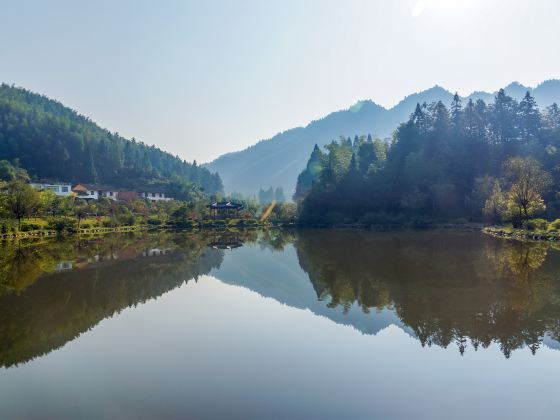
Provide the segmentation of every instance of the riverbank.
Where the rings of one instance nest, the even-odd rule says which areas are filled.
[[[36,238],[41,237],[45,237],[61,235],[73,235],[86,234],[90,235],[119,232],[127,232],[144,230],[148,230],[148,225],[137,225],[135,226],[124,226],[111,228],[101,227],[97,228],[81,229],[74,232],[62,232],[54,230],[40,230],[24,231],[12,232],[0,234],[0,239]]]
[[[483,230],[484,233],[497,237],[525,240],[547,241],[554,242],[560,241],[560,233],[555,230],[536,230],[516,229],[509,227],[497,227],[485,227]]]
[[[0,240],[24,238],[31,238],[50,237],[60,235],[66,236],[85,235],[95,235],[109,233],[120,233],[151,230],[156,231],[192,231],[213,230],[217,231],[253,229],[261,228],[294,227],[294,224],[273,222],[264,222],[251,219],[247,220],[241,219],[206,219],[202,220],[192,220],[182,223],[137,224],[139,225],[109,227],[99,226],[93,226],[87,223],[83,223],[84,228],[66,228],[57,230],[48,228],[46,223],[40,224],[32,223],[28,223],[24,226],[34,225],[40,229],[24,230],[11,230],[8,232],[0,233]]]

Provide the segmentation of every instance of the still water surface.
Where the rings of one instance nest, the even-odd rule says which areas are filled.
[[[0,419],[58,418],[220,418],[493,419],[556,419],[560,408],[560,252],[548,245],[501,240],[475,233],[452,232],[370,233],[319,230],[298,232],[252,232],[208,235],[180,233],[103,236],[95,239],[3,242],[0,250]]]

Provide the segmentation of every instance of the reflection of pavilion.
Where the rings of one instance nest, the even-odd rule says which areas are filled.
[[[152,249],[148,249],[142,252],[142,256],[145,257],[151,257],[161,255],[165,255],[167,251],[168,250],[157,248],[150,248]]]
[[[61,261],[59,262],[58,262],[55,268],[55,271],[62,271],[71,270],[73,267],[73,265],[71,261]]]
[[[213,240],[207,245],[214,249],[233,249],[241,247],[243,244],[238,235],[236,234],[224,234],[220,235],[215,235]]]
[[[231,202],[216,202],[209,205],[207,207],[210,211],[211,216],[214,218],[226,218],[234,216],[237,217],[239,210],[244,207],[240,204]]]

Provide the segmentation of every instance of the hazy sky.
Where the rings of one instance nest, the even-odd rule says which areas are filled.
[[[19,85],[62,101],[112,131],[156,145],[188,160],[208,161],[225,152],[237,150],[289,128],[305,124],[332,111],[346,108],[360,99],[370,99],[389,108],[406,95],[437,84],[465,95],[474,90],[494,90],[516,80],[531,86],[549,78],[560,78],[560,0],[351,0],[161,1],[0,0],[0,81]]]

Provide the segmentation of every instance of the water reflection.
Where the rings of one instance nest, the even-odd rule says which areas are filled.
[[[446,347],[454,343],[462,355],[469,345],[475,350],[488,347],[492,342],[498,342],[505,357],[510,357],[512,350],[525,346],[535,353],[546,335],[558,341],[560,329],[560,284],[557,280],[560,263],[558,252],[550,249],[544,244],[505,241],[476,234],[444,233],[376,234],[351,234],[321,235],[315,231],[299,236],[297,246],[300,263],[308,273],[319,297],[328,301],[328,306],[341,307],[344,312],[353,304],[358,304],[365,313],[374,308],[392,308],[402,322],[410,327],[423,346],[436,345]]]
[[[460,354],[498,343],[506,358],[516,349],[527,346],[534,355],[545,340],[554,347],[560,338],[560,283],[558,279],[560,253],[547,245],[501,240],[475,233],[426,232],[406,233],[365,233],[334,231],[290,232],[271,230],[215,234],[170,233],[117,235],[93,239],[70,240],[16,241],[1,243],[0,260],[0,366],[10,366],[25,362],[58,348],[106,318],[128,307],[140,304],[208,273],[227,283],[245,287],[293,307],[308,309],[335,322],[350,325],[366,334],[373,334],[393,323],[418,339],[422,346],[456,346]]]
[[[208,244],[208,246],[214,249],[229,249],[229,250],[241,247],[243,244],[239,232],[221,232],[212,234],[212,240]]]
[[[56,349],[104,319],[126,308],[156,297],[192,279],[196,279],[221,263],[223,257],[222,252],[208,249],[203,238],[184,235],[118,235],[88,240],[70,241],[45,241],[34,245],[22,242],[4,244],[1,263],[4,268],[1,275],[3,294],[0,298],[0,365],[7,366],[24,362]]]

